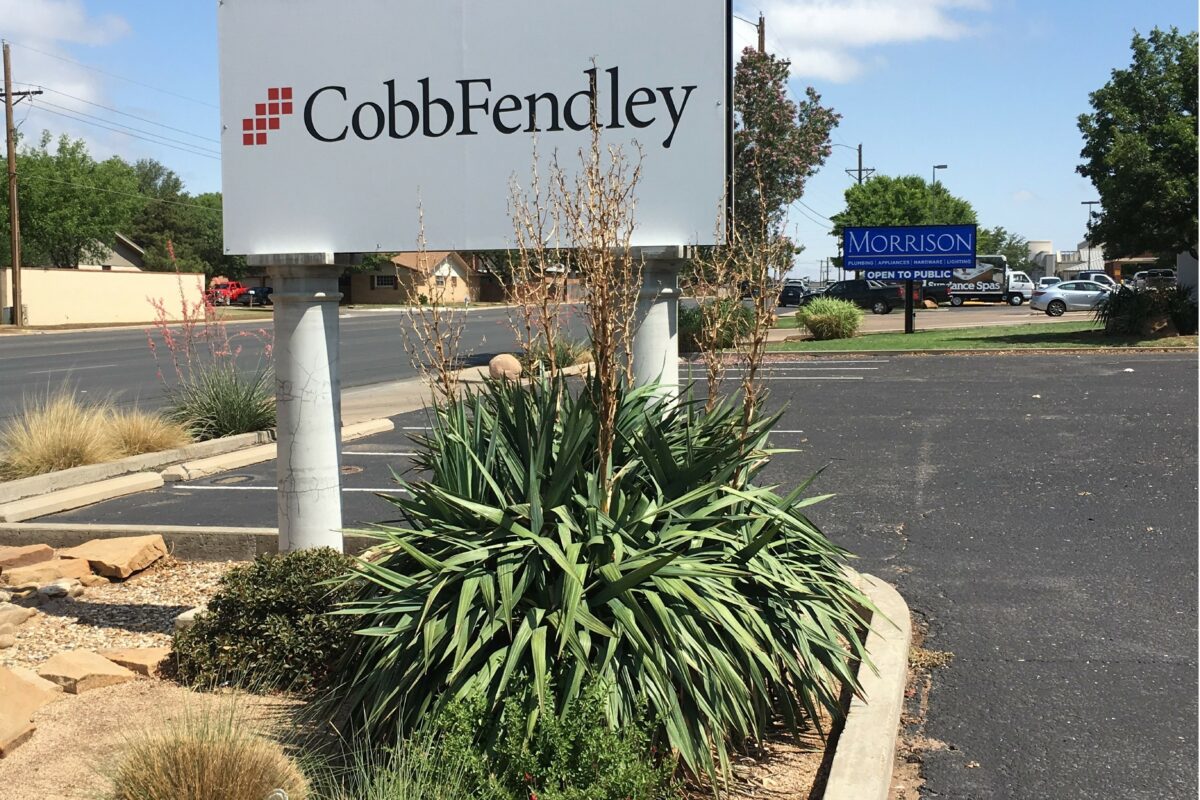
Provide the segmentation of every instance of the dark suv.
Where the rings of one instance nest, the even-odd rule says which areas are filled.
[[[877,314],[887,314],[894,308],[904,306],[904,286],[884,284],[873,280],[856,279],[835,282],[826,289],[823,296],[852,302],[862,308],[870,310]],[[802,300],[801,305],[806,304]]]

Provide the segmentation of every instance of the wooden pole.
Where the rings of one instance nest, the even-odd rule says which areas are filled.
[[[10,242],[12,269],[12,282],[13,324],[17,327],[24,325],[21,292],[21,264],[17,173],[16,166],[16,136],[13,118],[13,98],[9,44],[5,41],[3,48],[4,92],[8,180],[8,194],[10,225]]]

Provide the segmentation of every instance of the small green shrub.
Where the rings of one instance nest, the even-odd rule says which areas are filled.
[[[797,310],[797,318],[800,324],[807,328],[815,340],[824,340],[850,338],[856,335],[865,313],[852,302],[831,298],[819,297]]]
[[[582,342],[578,342],[563,338],[555,339],[553,348],[556,366],[560,369],[592,361],[590,344]],[[522,354],[520,360],[524,369],[528,371],[540,371],[547,368],[550,362],[549,349],[544,341],[538,341],[533,347]]]
[[[600,683],[590,684],[579,698],[567,706],[562,714],[545,716],[531,734],[527,731],[524,707],[530,693],[527,679],[508,696],[496,723],[481,697],[454,703],[434,719],[432,729],[440,739],[443,760],[460,766],[469,777],[473,798],[511,798],[521,800],[535,794],[541,800],[662,800],[679,796],[673,780],[675,763],[652,742],[651,726],[639,719],[614,731],[605,718],[606,696]]]
[[[1167,290],[1167,314],[1179,335],[1195,335],[1200,324],[1200,311],[1194,291],[1191,287],[1177,285]]]
[[[276,425],[276,404],[270,372],[262,369],[248,375],[240,373],[234,364],[218,363],[193,370],[179,385],[168,390],[169,419],[185,426],[196,440],[201,441],[239,434],[268,430]]]
[[[348,574],[355,560],[326,547],[278,555],[261,555],[251,564],[234,568],[221,578],[218,591],[194,626],[175,635],[173,649],[175,674],[184,684],[204,686],[235,685],[255,691],[284,690],[305,692],[323,685],[331,665],[345,651],[353,626],[349,618],[329,614],[346,589],[327,584]]]
[[[702,340],[703,326],[705,319],[724,321],[716,341],[717,349],[725,349],[733,347],[739,339],[749,335],[754,323],[754,310],[733,297],[716,300],[708,300],[696,305],[680,305],[677,318],[679,349],[680,353],[693,353],[702,351]]]
[[[318,796],[326,800],[479,800],[521,800],[499,790],[481,792],[479,775],[487,775],[478,752],[473,750],[463,751],[446,747],[444,738],[433,734],[419,734],[392,747],[378,748],[365,741],[355,742],[343,768],[319,771]]]
[[[1176,285],[1169,288],[1158,288],[1134,289],[1124,286],[1111,293],[1097,305],[1093,318],[1104,327],[1104,332],[1109,335],[1128,336],[1149,336],[1158,332],[1169,321],[1180,335],[1194,335],[1197,328],[1197,304],[1189,288]]]

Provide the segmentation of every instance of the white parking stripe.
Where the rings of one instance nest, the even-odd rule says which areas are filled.
[[[415,452],[367,452],[343,451],[343,456],[348,456],[361,457],[365,456],[372,457],[413,457],[419,454]]]
[[[758,372],[768,372],[776,370],[809,371],[866,371],[879,370],[879,367],[827,367],[805,366],[785,366],[781,367],[765,365],[759,368]],[[744,372],[749,370],[739,367],[737,368],[729,368],[725,371],[732,372]]]
[[[855,380],[859,381],[864,380],[864,376],[780,376],[762,375],[762,380],[772,381],[791,380]]]
[[[245,491],[277,491],[276,486],[222,486],[185,484],[172,487],[178,490]],[[342,492],[385,493],[408,493],[396,487],[388,487],[386,488],[343,488]]]

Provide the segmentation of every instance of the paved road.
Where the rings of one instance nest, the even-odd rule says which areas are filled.
[[[131,328],[54,334],[8,335],[0,338],[0,419],[18,413],[25,398],[42,396],[66,383],[88,396],[113,397],[118,404],[158,407],[163,401],[163,388],[144,328]],[[348,309],[341,318],[341,365],[344,388],[410,377],[417,374],[404,347],[402,333],[406,313],[395,309],[369,310]],[[463,336],[463,355],[484,358],[514,349],[515,338],[508,322],[508,309],[484,307],[467,312]],[[256,332],[273,330],[270,318],[228,325],[231,334],[240,334],[234,342],[243,348],[238,364],[251,370],[261,361],[264,341]],[[162,346],[157,350],[164,371],[170,376],[172,369]],[[576,313],[568,307],[575,335],[582,335]]]
[[[812,515],[834,539],[860,555],[858,567],[896,583],[929,633],[926,647],[954,653],[950,667],[935,672],[924,734],[948,746],[926,757],[926,796],[960,800],[1189,799],[1197,795],[1197,360],[1194,355],[993,356],[865,358],[777,364],[770,379],[774,401],[788,404],[775,436],[777,444],[799,452],[775,458],[764,479],[789,485],[829,463],[817,489],[839,493]],[[271,525],[273,521],[273,464],[91,507],[50,519],[123,523]],[[411,446],[403,430],[346,445],[346,520],[351,524],[390,519],[393,509],[373,492],[390,489],[389,468],[406,469]],[[426,424],[420,413],[397,419],[400,427]]]

